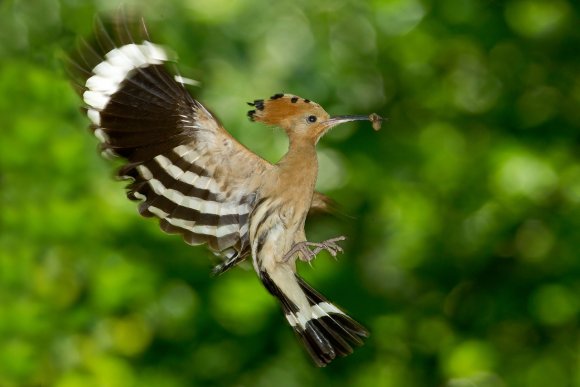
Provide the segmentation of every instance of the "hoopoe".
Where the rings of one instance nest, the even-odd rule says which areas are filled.
[[[277,164],[271,164],[250,151],[232,137],[210,111],[188,93],[181,77],[171,76],[165,64],[169,59],[166,49],[151,42],[143,22],[139,39],[135,40],[124,22],[113,40],[101,23],[96,24],[96,45],[87,45],[74,63],[80,72],[80,90],[91,126],[104,154],[124,158],[127,163],[118,170],[118,177],[132,181],[127,187],[127,198],[139,202],[139,212],[145,217],[157,217],[164,232],[180,234],[189,245],[205,244],[224,260],[214,270],[214,274],[221,274],[250,256],[256,273],[267,290],[278,299],[288,321],[317,365],[325,366],[336,357],[350,354],[368,335],[367,330],[306,283],[296,272],[296,259],[310,261],[323,249],[334,256],[343,249],[337,244],[345,237],[333,238],[320,243],[307,242],[304,229],[305,221],[310,209],[327,209],[328,198],[315,190],[318,168],[315,146],[321,137],[334,126],[355,120],[370,120],[376,130],[383,119],[374,113],[369,116],[330,116],[318,103],[290,94],[277,94],[267,99],[253,100],[248,116],[251,120],[284,129],[289,138],[289,150]]]

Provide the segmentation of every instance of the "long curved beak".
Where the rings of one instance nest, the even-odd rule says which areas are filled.
[[[372,122],[374,130],[380,129],[380,126],[383,120],[384,119],[377,114],[373,113],[369,115],[347,115],[335,116],[323,122],[324,125],[327,130],[335,126],[339,125],[343,123],[354,121],[368,121]]]
[[[362,121],[369,120],[369,116],[359,115],[343,115],[339,116],[334,116],[324,122],[325,126],[329,128],[336,126],[343,123],[354,121]]]

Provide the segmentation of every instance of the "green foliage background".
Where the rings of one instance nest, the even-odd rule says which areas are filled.
[[[312,241],[346,234],[345,253],[337,262],[322,254],[311,268],[302,264],[300,273],[369,328],[372,334],[365,347],[323,369],[314,368],[295,340],[275,301],[268,296],[249,267],[235,269],[216,279],[208,276],[214,260],[205,249],[186,246],[179,237],[163,234],[154,221],[139,218],[134,204],[125,199],[122,183],[112,180],[113,166],[98,156],[95,142],[86,129],[88,121],[79,111],[80,101],[68,83],[60,58],[73,48],[76,37],[90,35],[94,13],[117,11],[116,1],[25,0],[0,3],[0,386],[323,386],[580,386],[580,233],[580,161],[578,157],[580,116],[580,10],[577,2],[562,0],[440,0],[349,0],[293,1],[225,0],[151,1],[141,7],[154,38],[179,53],[181,74],[203,82],[193,93],[217,114],[233,135],[273,162],[285,152],[284,134],[246,121],[244,102],[286,91],[320,102],[332,114],[381,113],[390,120],[375,134],[367,123],[339,127],[319,143],[321,165],[319,189],[337,199],[345,215],[314,219],[307,227]]]

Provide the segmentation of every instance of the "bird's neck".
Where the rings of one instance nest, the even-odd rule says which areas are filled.
[[[289,149],[285,156],[281,159],[276,168],[277,175],[277,183],[276,187],[280,199],[284,202],[286,207],[289,211],[282,218],[294,219],[287,224],[297,227],[296,231],[303,227],[306,216],[311,205],[313,195],[316,183],[318,171],[318,163],[315,146],[313,143],[305,141],[296,141],[291,138]]]
[[[315,180],[318,169],[318,163],[315,145],[314,143],[306,139],[296,139],[291,137],[288,151],[278,163],[278,166],[282,169],[288,171],[293,171],[304,174],[314,174],[314,178]]]

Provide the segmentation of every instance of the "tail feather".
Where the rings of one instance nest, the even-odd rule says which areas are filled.
[[[305,313],[309,317],[304,327],[298,325],[293,327],[315,362],[320,366],[324,366],[331,362],[336,356],[346,356],[352,353],[355,346],[360,346],[364,343],[363,339],[368,337],[369,333],[363,326],[332,304],[322,295],[314,289],[301,278],[296,276],[299,286],[304,292],[310,304],[310,311],[301,311],[297,313]]]
[[[338,356],[345,356],[353,353],[353,347],[362,345],[364,338],[368,337],[369,333],[364,327],[335,306],[298,276],[294,275],[296,283],[308,302],[308,306],[300,306],[291,299],[291,295],[285,294],[266,272],[262,272],[260,276],[266,288],[279,300],[288,321],[313,360],[319,367],[324,367]]]

